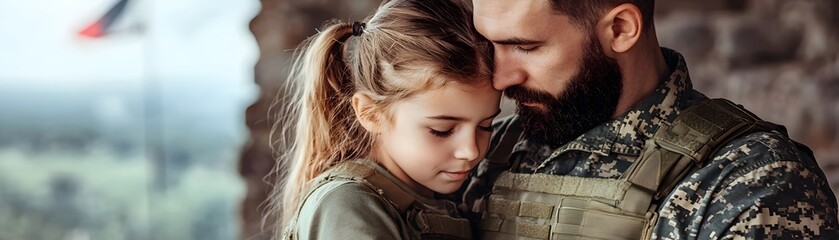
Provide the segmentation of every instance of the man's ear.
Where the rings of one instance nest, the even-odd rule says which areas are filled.
[[[607,53],[623,53],[629,51],[639,40],[643,31],[643,16],[640,10],[636,5],[629,3],[624,3],[608,11],[600,21],[596,24],[596,32]]]
[[[378,115],[374,113],[375,109],[374,101],[367,95],[363,93],[355,93],[352,98],[352,106],[354,110],[356,118],[359,122],[368,132],[373,133],[377,133],[381,130],[380,127]]]

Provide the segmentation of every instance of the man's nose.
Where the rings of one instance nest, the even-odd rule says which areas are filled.
[[[526,72],[521,69],[518,63],[510,60],[502,54],[496,53],[495,60],[495,68],[493,78],[493,87],[497,90],[503,90],[511,86],[512,86],[524,83],[527,77]]]

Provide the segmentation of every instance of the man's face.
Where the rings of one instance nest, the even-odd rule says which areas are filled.
[[[495,70],[493,86],[518,102],[518,113],[528,139],[540,143],[556,146],[566,143],[592,128],[610,119],[615,111],[621,90],[621,75],[619,67],[615,61],[604,54],[592,26],[580,27],[567,16],[553,11],[548,0],[474,0],[474,20],[477,30],[493,43],[495,55]]]

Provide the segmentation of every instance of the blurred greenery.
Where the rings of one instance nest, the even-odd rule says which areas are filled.
[[[149,186],[153,177],[149,160],[142,155],[127,156],[110,152],[104,147],[95,147],[83,152],[48,151],[35,153],[13,148],[0,149],[0,240],[75,240],[98,239],[116,240],[153,239],[199,239],[203,240],[224,239],[234,239],[238,231],[237,212],[237,203],[243,192],[243,187],[232,165],[220,164],[192,165],[178,173],[178,180],[173,182],[165,192],[153,192]]]

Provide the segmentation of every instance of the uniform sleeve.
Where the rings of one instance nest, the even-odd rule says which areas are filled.
[[[836,224],[836,209],[835,202],[827,199],[833,199],[832,192],[823,190],[822,181],[798,162],[790,161],[777,161],[751,171],[735,179],[726,187],[726,191],[732,193],[728,199],[718,199],[716,204],[720,205],[724,202],[730,202],[733,206],[738,206],[739,212],[735,211],[730,213],[730,222],[726,220],[720,221],[713,218],[711,223],[716,223],[723,239],[734,239],[738,238],[753,239],[838,239]],[[716,206],[717,210],[723,206]]]
[[[364,185],[356,183],[345,183],[325,193],[320,197],[311,196],[304,205],[298,220],[298,239],[402,239],[399,225],[391,214],[395,213],[395,209],[390,209],[387,201]]]
[[[837,205],[835,197],[817,163],[808,149],[779,134],[771,133],[757,133],[733,142],[719,151],[713,162],[688,176],[663,202],[655,233],[657,239],[839,239],[837,231]]]

